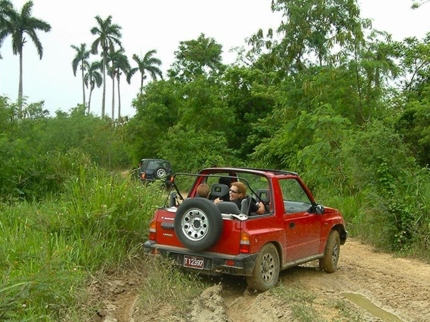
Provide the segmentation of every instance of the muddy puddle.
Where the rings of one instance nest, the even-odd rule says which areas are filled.
[[[343,296],[352,302],[364,309],[368,311],[369,313],[385,322],[403,322],[397,316],[381,308],[372,303],[369,299],[364,296],[360,294],[352,293],[342,293]]]

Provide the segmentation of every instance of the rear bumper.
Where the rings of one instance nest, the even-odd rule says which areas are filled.
[[[193,252],[188,249],[164,245],[160,245],[152,241],[148,241],[144,243],[144,250],[146,253],[166,255],[173,259],[177,265],[182,267],[187,270],[204,274],[213,275],[227,274],[231,275],[252,276],[253,271],[255,266],[255,262],[258,254],[249,254],[229,255],[211,252]],[[186,267],[184,265],[184,258],[186,255],[204,259],[204,265],[202,269],[197,269]]]

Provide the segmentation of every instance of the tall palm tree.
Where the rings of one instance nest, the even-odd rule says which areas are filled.
[[[82,81],[83,103],[84,107],[86,103],[84,75],[86,69],[88,69],[89,65],[89,64],[88,60],[90,56],[90,52],[86,48],[86,44],[82,43],[79,47],[72,45],[71,44],[71,48],[75,49],[76,53],[76,55],[73,60],[72,63],[72,67],[74,75],[75,76],[76,76],[76,72],[79,65],[80,65]]]
[[[103,81],[102,76],[100,72],[101,68],[101,62],[92,62],[89,66],[86,73],[84,75],[84,82],[86,87],[90,86],[89,93],[88,110],[88,114],[90,113],[90,109],[92,93],[95,87],[95,86],[99,87],[102,85]]]
[[[111,107],[112,111],[111,115],[113,121],[114,118],[115,102],[115,70],[112,66],[112,62],[116,59],[115,58],[116,51],[112,50],[113,51],[109,51],[107,55],[106,62],[107,74],[111,77],[112,81],[112,105]]]
[[[18,96],[19,114],[21,115],[22,111],[23,97],[23,49],[26,42],[25,34],[27,34],[36,47],[40,59],[42,59],[43,53],[43,47],[37,35],[36,31],[41,30],[48,33],[51,29],[51,25],[46,22],[32,16],[33,1],[29,1],[24,4],[20,12],[13,9],[11,10],[6,10],[6,19],[3,20],[4,24],[0,31],[0,44],[10,34],[12,38],[12,49],[14,55],[19,55],[19,67],[20,65]],[[7,1],[4,5],[8,6]]]
[[[117,51],[109,55],[109,61],[111,64],[110,74],[113,79],[117,78],[118,100],[118,119],[121,115],[121,101],[120,82],[120,78],[123,72],[126,76],[130,69],[130,65],[127,57],[124,53],[124,49],[121,48]],[[114,87],[112,91],[113,92],[112,109],[112,118],[114,118]]]
[[[101,19],[100,16],[96,16],[95,18],[98,24],[98,26],[92,28],[91,33],[98,36],[96,40],[93,42],[91,50],[93,54],[97,54],[99,46],[101,49],[101,53],[103,61],[103,86],[102,109],[102,117],[104,117],[105,113],[106,82],[107,56],[109,51],[114,51],[114,45],[116,44],[121,47],[120,37],[122,36],[120,31],[121,27],[116,24],[112,24],[112,16],[110,16],[105,20]]]
[[[163,78],[162,73],[158,66],[161,66],[162,63],[160,59],[152,56],[158,52],[155,50],[150,50],[142,57],[140,57],[135,54],[131,58],[137,63],[138,67],[131,69],[127,75],[127,82],[130,83],[132,77],[138,70],[141,75],[140,88],[140,92],[142,94],[143,82],[146,78],[146,72],[148,72],[153,80],[156,80],[158,75],[162,80]]]

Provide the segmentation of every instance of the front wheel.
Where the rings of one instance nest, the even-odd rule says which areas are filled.
[[[340,253],[340,239],[338,231],[335,230],[331,231],[329,236],[327,242],[324,253],[324,257],[319,260],[319,265],[321,269],[328,273],[332,273],[336,271]]]
[[[280,266],[280,262],[278,252],[276,248],[273,244],[266,244],[261,249],[256,261],[252,276],[247,277],[247,283],[249,288],[258,291],[262,292],[267,290],[275,286],[278,280],[279,276]]]

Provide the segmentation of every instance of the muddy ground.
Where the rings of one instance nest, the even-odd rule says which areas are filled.
[[[390,254],[376,252],[372,246],[363,244],[357,240],[349,239],[345,245],[341,247],[341,254],[337,272],[329,274],[319,271],[317,261],[281,272],[279,282],[287,288],[299,289],[301,294],[311,294],[312,309],[317,311],[319,321],[398,321],[425,322],[430,321],[430,265],[414,259],[397,258]],[[145,275],[137,267],[122,274],[113,274],[110,282],[98,288],[96,297],[103,303],[104,309],[97,313],[101,322],[183,321],[239,322],[250,321],[299,321],[293,314],[292,304],[273,292],[251,293],[247,290],[245,279],[227,276],[220,279],[213,286],[206,289],[192,302],[192,309],[187,320],[176,316],[165,305],[161,305],[150,312],[143,312],[139,307],[139,287]]]

